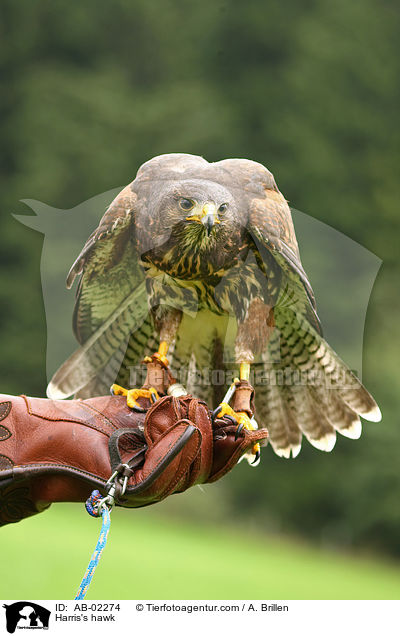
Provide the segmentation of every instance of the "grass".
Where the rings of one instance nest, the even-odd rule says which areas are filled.
[[[369,557],[358,557],[317,549],[292,541],[258,533],[243,532],[229,526],[209,526],[167,519],[145,509],[128,511],[115,509],[113,513],[109,540],[87,596],[88,599],[350,599],[398,599],[400,590],[400,566]],[[56,504],[45,512],[27,520],[1,528],[1,568],[0,599],[72,599],[95,546],[101,522],[88,516],[81,504]]]

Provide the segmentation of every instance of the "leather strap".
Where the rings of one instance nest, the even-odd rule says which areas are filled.
[[[248,381],[243,380],[237,383],[235,392],[232,399],[231,404],[232,408],[237,412],[244,412],[248,414],[250,419],[254,413],[254,388],[250,385]]]
[[[127,464],[130,468],[134,468],[139,465],[144,458],[144,455],[147,449],[147,445],[143,433],[139,430],[137,434],[134,428],[122,428],[114,431],[109,439],[108,446],[110,458],[111,470],[112,474],[116,470],[119,465],[123,463]],[[139,435],[142,439],[142,446],[137,449],[127,462],[123,462],[121,456],[119,449],[119,440],[126,435]]]

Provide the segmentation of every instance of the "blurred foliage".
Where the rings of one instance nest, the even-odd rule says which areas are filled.
[[[3,392],[45,394],[46,320],[41,293],[40,262],[42,235],[19,224],[10,214],[28,212],[20,200],[30,197],[61,209],[70,208],[95,195],[130,182],[142,162],[162,152],[190,152],[211,160],[239,156],[260,161],[272,170],[290,203],[351,237],[384,260],[371,297],[365,332],[364,380],[383,410],[383,423],[367,425],[359,442],[340,439],[333,453],[327,456],[306,444],[297,461],[284,461],[265,451],[262,465],[254,471],[241,464],[222,484],[214,501],[210,494],[205,507],[190,511],[191,517],[212,515],[223,492],[225,516],[254,522],[277,532],[299,532],[326,544],[363,545],[400,554],[400,490],[398,413],[400,388],[398,364],[399,320],[399,136],[399,7],[391,0],[330,0],[212,1],[154,0],[129,0],[68,2],[64,0],[3,0],[0,6],[0,74],[2,79],[0,185],[1,388]],[[353,302],[343,294],[337,294],[337,306]],[[180,514],[188,514],[186,498]]]
[[[297,599],[397,599],[400,582],[400,568],[366,554],[350,555],[308,546],[299,541],[265,535],[255,530],[240,530],[226,524],[195,523],[187,519],[178,521],[161,519],[155,507],[136,510],[115,509],[112,514],[111,530],[107,544],[87,595],[87,599]],[[79,504],[58,504],[40,515],[2,528],[2,538],[7,547],[2,556],[2,567],[8,576],[0,579],[0,595],[2,599],[28,598],[33,599],[72,599],[87,566],[101,521],[92,519]],[[35,549],[27,549],[26,532]],[[121,577],[121,568],[129,574]]]

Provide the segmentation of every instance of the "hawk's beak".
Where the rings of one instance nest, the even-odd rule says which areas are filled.
[[[218,218],[216,206],[210,203],[204,205],[201,216],[201,221],[205,227],[208,236],[209,236],[214,225],[215,224],[219,224],[220,222]]]
[[[215,224],[219,224],[220,222],[215,204],[211,203],[206,203],[203,207],[202,211],[200,215],[194,215],[186,217],[186,220],[195,222],[203,224],[206,229],[207,235],[209,236],[214,225]]]

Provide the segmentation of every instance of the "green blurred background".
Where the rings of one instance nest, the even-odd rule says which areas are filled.
[[[30,214],[20,199],[37,199],[64,211],[91,197],[130,182],[142,162],[163,152],[186,152],[202,155],[211,161],[229,157],[247,157],[265,164],[275,175],[280,189],[295,207],[328,224],[363,245],[383,261],[370,300],[364,335],[363,380],[382,408],[383,422],[367,425],[359,442],[341,438],[332,454],[323,454],[306,444],[296,461],[279,460],[269,449],[255,471],[242,464],[220,483],[172,498],[152,510],[114,511],[111,543],[91,595],[98,598],[267,598],[397,598],[400,590],[400,480],[398,408],[400,391],[399,352],[399,200],[400,12],[393,0],[259,0],[237,1],[129,0],[68,2],[64,0],[3,0],[0,5],[1,146],[0,165],[0,379],[3,393],[44,395],[46,384],[46,320],[41,289],[40,262],[43,236],[17,222],[11,214]],[[3,530],[2,567],[15,570],[16,576],[0,583],[1,597],[59,598],[71,596],[88,559],[99,528],[78,505],[54,506],[44,514]],[[113,583],[123,567],[133,581],[125,591]],[[331,306],[351,305],[352,298],[336,289]],[[29,540],[37,546],[36,556],[26,547]],[[63,582],[54,582],[55,572],[63,571]]]

